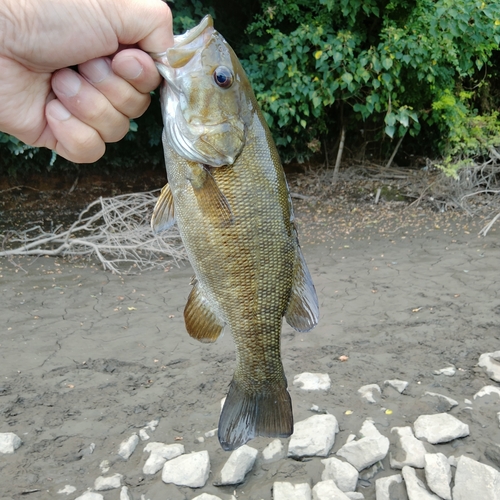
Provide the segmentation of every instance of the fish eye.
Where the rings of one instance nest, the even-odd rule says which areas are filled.
[[[226,89],[232,86],[233,80],[233,75],[231,71],[226,66],[220,66],[214,71],[213,75],[215,83],[220,87]]]

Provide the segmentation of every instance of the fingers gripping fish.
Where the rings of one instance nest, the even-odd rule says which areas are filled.
[[[280,354],[280,339],[283,316],[294,329],[304,332],[311,329],[318,323],[319,311],[315,289],[299,245],[288,188],[277,150],[244,71],[234,52],[220,34],[214,30],[212,18],[207,15],[198,26],[175,38],[175,45],[163,54],[153,55],[164,81],[161,92],[161,101],[164,124],[163,143],[169,184],[163,189],[154,211],[151,225],[155,231],[165,230],[176,221],[196,278],[184,311],[186,329],[191,336],[203,342],[215,342],[226,324],[230,328],[236,345],[237,365],[219,421],[218,438],[225,451],[235,449],[256,436],[287,437],[293,432],[292,406]]]

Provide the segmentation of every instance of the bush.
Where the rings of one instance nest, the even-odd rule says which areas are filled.
[[[484,144],[498,141],[495,111],[500,105],[500,3],[492,0],[321,0],[314,2],[303,0],[269,0],[262,2],[241,1],[238,8],[222,0],[176,0],[172,4],[175,32],[180,33],[195,25],[207,12],[216,17],[216,26],[234,48],[247,72],[284,161],[305,159],[320,149],[322,144],[335,138],[343,126],[348,130],[347,141],[372,140],[391,148],[391,139],[407,135],[412,137],[420,154],[436,152],[446,157],[482,154]],[[129,168],[138,164],[163,165],[160,142],[161,126],[158,98],[155,94],[153,104],[143,117],[133,122],[125,141],[108,146],[105,157],[97,165],[101,168]],[[68,163],[51,157],[38,162],[38,151],[0,133],[0,157],[15,159],[0,163],[0,171],[12,173],[27,162],[39,168],[73,168]]]
[[[391,138],[407,134],[418,135],[423,124],[436,127],[442,137],[437,147],[444,153],[456,126],[438,104],[449,96],[462,105],[464,127],[475,112],[459,96],[463,85],[476,86],[483,70],[500,42],[500,4],[496,2],[481,2],[473,0],[395,0],[388,3],[377,0],[322,0],[315,2],[279,0],[264,2],[261,13],[248,29],[253,38],[245,65],[284,157],[304,157],[311,153],[311,145],[317,149],[317,142],[344,123],[354,129],[365,129],[367,122]]]

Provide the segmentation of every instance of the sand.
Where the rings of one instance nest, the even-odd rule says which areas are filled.
[[[318,482],[324,467],[317,456],[301,461],[286,459],[265,465],[260,457],[242,485],[217,487],[211,484],[229,456],[212,436],[199,443],[196,439],[217,426],[220,402],[229,384],[236,360],[230,333],[209,346],[191,339],[184,329],[182,313],[190,288],[191,266],[121,277],[102,270],[98,263],[49,258],[19,258],[14,263],[0,259],[0,299],[2,303],[0,333],[0,432],[14,432],[24,441],[13,455],[0,455],[0,499],[73,499],[84,493],[102,473],[99,465],[108,460],[109,474],[121,473],[133,499],[191,499],[205,491],[228,500],[234,491],[238,499],[270,500],[273,481]],[[377,208],[337,216],[333,207],[299,205],[303,249],[317,289],[321,308],[321,323],[311,333],[297,333],[285,324],[282,337],[283,360],[289,383],[302,371],[328,373],[333,381],[330,391],[306,392],[290,386],[296,422],[313,415],[312,404],[336,416],[341,426],[332,453],[341,447],[350,433],[357,433],[363,421],[371,416],[380,431],[389,438],[391,427],[411,425],[419,415],[439,412],[434,400],[422,397],[426,391],[441,393],[460,402],[450,413],[471,426],[471,436],[435,447],[447,456],[464,454],[499,469],[490,447],[500,443],[500,431],[496,415],[500,408],[497,395],[464,403],[485,385],[494,384],[477,365],[480,354],[500,349],[500,231],[491,231],[485,239],[477,236],[481,223],[423,211],[385,213],[381,218]],[[119,444],[155,418],[160,422],[149,441],[182,442],[187,452],[209,450],[212,471],[206,487],[196,490],[162,483],[160,475],[146,476],[141,471],[148,454],[142,451],[147,442],[141,442],[127,462],[117,456]],[[364,384],[378,383],[384,390],[373,405],[363,400],[356,391]],[[375,499],[374,480],[392,474],[387,456],[383,470],[360,488],[366,499]],[[401,379],[410,382],[404,394],[383,386],[386,379]],[[434,371],[452,365],[457,369],[455,376],[433,375]],[[271,440],[260,438],[247,443],[261,451]],[[119,490],[101,492],[106,500],[119,499]],[[57,492],[72,484],[77,490],[68,495]]]

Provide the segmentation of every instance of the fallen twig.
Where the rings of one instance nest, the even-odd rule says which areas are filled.
[[[128,194],[109,198],[102,197],[88,205],[86,209],[80,213],[76,221],[66,231],[60,226],[48,233],[41,226],[35,226],[23,231],[7,233],[4,242],[8,239],[10,248],[0,252],[0,256],[29,255],[74,256],[96,256],[105,268],[117,273],[124,273],[156,267],[164,267],[187,258],[176,227],[161,234],[154,234],[150,227],[150,219],[156,199],[154,192]]]

